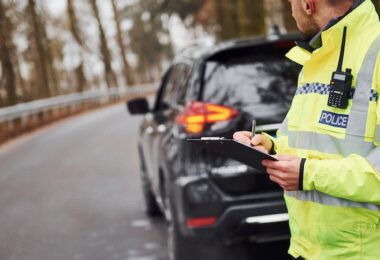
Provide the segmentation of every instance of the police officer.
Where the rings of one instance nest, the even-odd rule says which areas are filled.
[[[251,132],[236,132],[233,138],[244,143],[251,143],[260,149],[276,152],[279,161],[263,161],[271,180],[279,184],[285,191],[285,198],[289,214],[289,221],[291,232],[291,243],[289,252],[294,258],[317,259],[380,259],[380,105],[378,101],[378,93],[380,89],[380,62],[378,56],[380,49],[380,26],[379,19],[371,0],[290,0],[293,15],[301,32],[311,40],[298,44],[286,56],[304,67],[299,76],[298,88],[290,109],[278,133],[277,139],[264,134],[257,135],[251,140]]]

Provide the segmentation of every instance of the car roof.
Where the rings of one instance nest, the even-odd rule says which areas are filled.
[[[212,58],[216,56],[221,53],[240,49],[242,48],[246,48],[262,46],[278,43],[285,42],[294,42],[300,40],[301,36],[298,34],[287,34],[285,35],[272,35],[264,37],[256,37],[236,39],[227,41],[220,42],[216,44],[211,46],[207,46],[203,44],[194,44],[183,49],[176,55],[174,59],[174,63],[180,63],[185,60],[189,60],[193,61],[198,60],[207,60]]]

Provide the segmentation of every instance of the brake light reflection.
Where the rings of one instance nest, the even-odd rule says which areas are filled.
[[[185,128],[186,132],[194,134],[198,134],[204,131],[206,124],[220,122],[230,120],[237,116],[239,112],[232,108],[225,106],[215,104],[199,102],[196,101],[187,106],[183,113],[178,116],[176,120],[177,123]]]

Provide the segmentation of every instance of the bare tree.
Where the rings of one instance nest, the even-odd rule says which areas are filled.
[[[380,1],[378,0],[372,0],[373,3],[377,12],[379,13],[380,9]]]
[[[6,16],[6,12],[2,1],[0,0],[0,55],[2,70],[3,75],[5,83],[5,87],[7,92],[7,96],[6,105],[13,105],[17,103],[16,86],[16,78],[14,69],[14,65],[12,61],[11,54],[11,46],[12,38],[9,30],[10,26],[10,21]]]
[[[126,85],[130,86],[134,84],[134,83],[130,69],[130,67],[126,57],[126,48],[123,37],[123,33],[121,29],[121,20],[118,8],[115,0],[111,0],[114,16],[116,28],[116,32],[117,42],[119,46],[123,64],[124,70],[124,77],[126,81]]]
[[[282,0],[283,9],[282,10],[284,21],[284,25],[287,31],[289,32],[294,31],[298,31],[298,29],[295,21],[293,17],[292,18],[292,13],[290,5],[288,1],[289,0]]]
[[[218,35],[221,40],[235,38],[239,37],[239,27],[237,9],[237,5],[236,1],[218,0],[214,0],[214,4],[216,9],[216,20],[220,27],[219,35]]]
[[[219,30],[217,33],[218,38],[222,40],[227,39],[243,37],[246,37],[254,35],[260,35],[264,34],[266,30],[264,13],[264,4],[263,0],[258,0],[254,1],[250,0],[238,0],[234,1],[224,0],[214,0],[213,5],[215,9],[215,16],[216,22],[219,26]]]
[[[67,12],[69,20],[69,24],[70,30],[74,38],[77,42],[79,46],[83,47],[84,46],[82,36],[80,30],[78,26],[79,24],[75,10],[73,2],[73,0],[67,0]],[[85,76],[84,71],[83,57],[81,57],[81,59],[80,63],[76,69],[75,68],[76,84],[77,85],[76,90],[78,92],[83,92],[87,85],[87,80]]]
[[[265,19],[264,15],[265,15],[264,3],[263,0],[254,0],[256,1],[248,0],[237,0],[237,9],[239,28],[239,37],[245,37],[255,35],[262,35],[266,33]],[[251,18],[254,17],[254,19]]]
[[[30,18],[32,34],[33,41],[36,47],[36,53],[34,58],[36,70],[38,75],[37,76],[37,81],[39,89],[39,97],[44,98],[51,96],[51,92],[49,87],[48,74],[48,70],[45,57],[46,53],[45,47],[43,42],[44,34],[41,28],[41,22],[39,21],[39,17],[37,13],[36,8],[35,0],[28,0],[28,11]]]
[[[97,0],[90,0],[90,3],[95,17],[97,21],[99,33],[100,41],[100,48],[103,61],[105,68],[105,78],[107,85],[109,88],[113,86],[117,85],[117,79],[115,74],[112,69],[111,60],[111,55],[108,46],[107,40],[105,34],[105,33],[101,20],[98,7],[96,1]]]
[[[56,67],[55,69],[54,62],[56,57],[54,54],[55,42],[54,40],[50,40],[47,34],[46,27],[47,22],[46,21],[48,15],[44,12],[39,19],[42,36],[42,40],[45,47],[44,57],[45,61],[46,66],[47,64],[48,78],[51,95],[55,96],[60,94],[60,86],[61,82],[60,82],[58,77]]]

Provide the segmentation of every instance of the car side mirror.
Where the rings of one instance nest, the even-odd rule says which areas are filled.
[[[146,98],[138,98],[131,100],[126,103],[127,107],[127,109],[131,115],[140,115],[145,114],[149,112],[149,106],[148,102]]]

